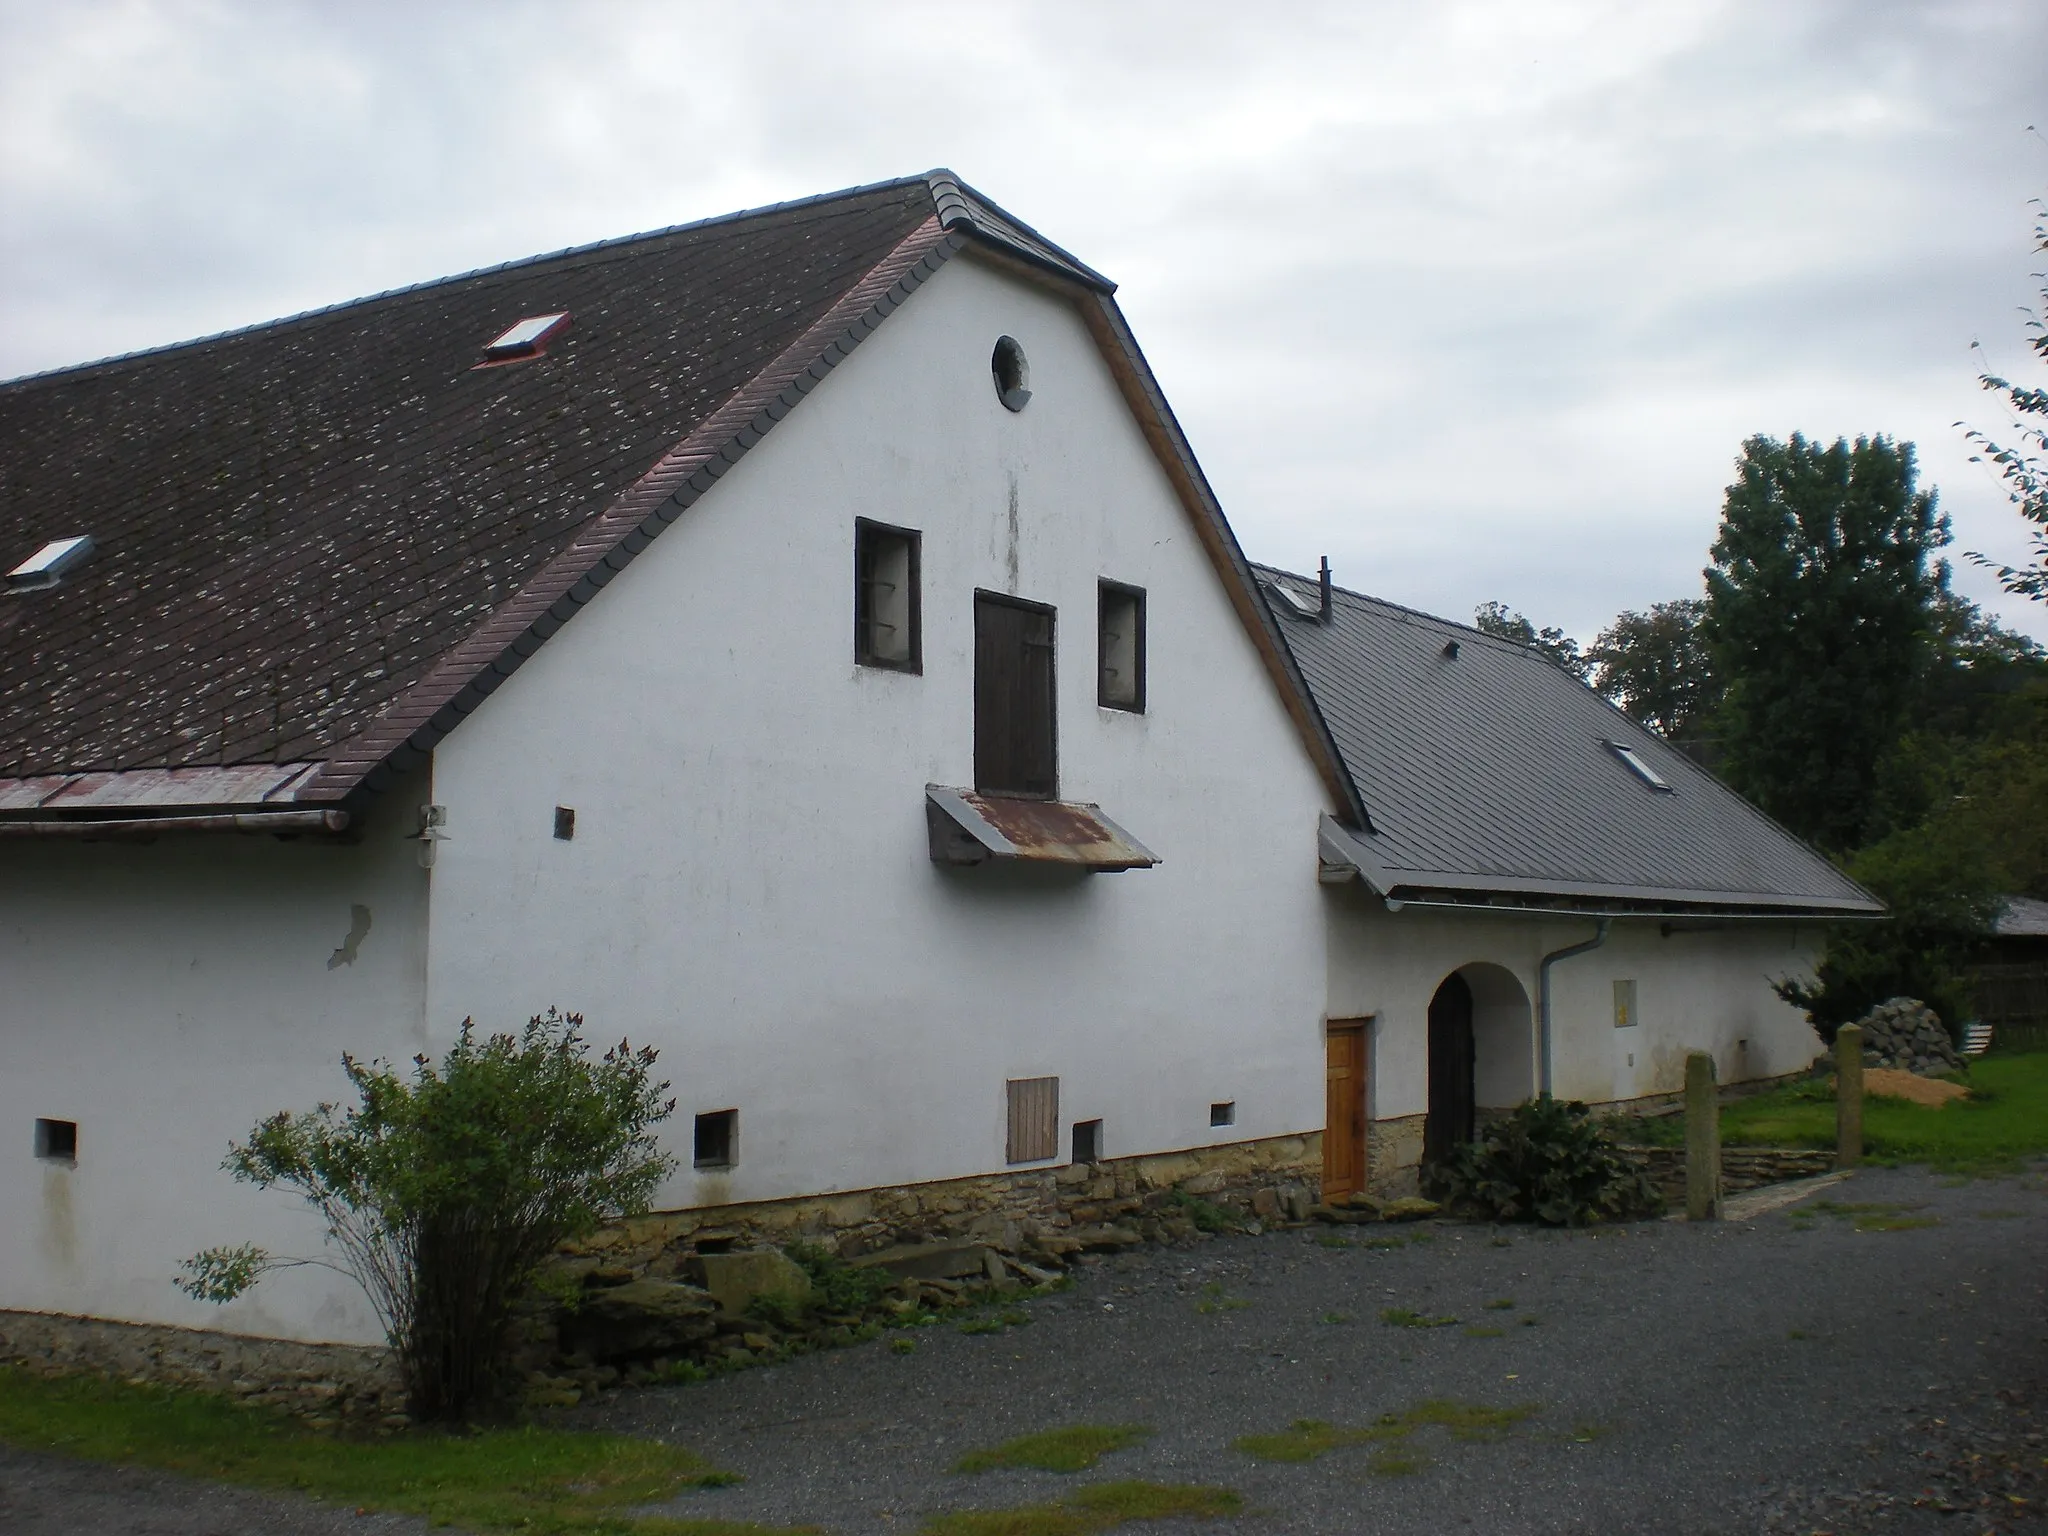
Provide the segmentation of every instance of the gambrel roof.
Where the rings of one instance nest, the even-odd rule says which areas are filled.
[[[1355,872],[1372,890],[1394,902],[1617,913],[1868,916],[1883,908],[1848,877],[1669,743],[1641,726],[1539,651],[1387,602],[1334,587],[1328,623],[1279,598],[1281,629],[1371,817],[1367,828],[1325,825],[1325,867]],[[1318,580],[1260,567],[1268,591],[1293,590],[1307,608],[1319,607]]]
[[[0,593],[0,831],[151,814],[212,814],[221,826],[295,813],[337,827],[351,802],[418,759],[737,461],[948,258],[968,248],[1075,300],[1268,665],[1338,808],[1354,816],[1345,780],[1234,539],[1101,275],[943,171],[521,261],[206,339],[0,385],[0,556],[3,569],[52,539],[89,534],[94,556],[50,590]],[[483,345],[521,319],[564,312],[572,319],[537,358],[481,368]]]

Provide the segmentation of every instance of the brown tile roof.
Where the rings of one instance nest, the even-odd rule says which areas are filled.
[[[0,567],[11,566],[47,539],[89,531],[98,553],[55,590],[0,598],[0,776],[319,760],[372,727],[434,664],[576,541],[613,503],[935,215],[933,192],[923,177],[505,266],[189,344],[0,385]],[[522,315],[570,310],[573,325],[532,362],[475,370],[484,343]]]
[[[333,804],[376,789],[425,753],[781,419],[940,264],[971,242],[999,263],[1052,282],[1076,301],[1275,680],[1340,811],[1363,813],[1231,531],[1101,275],[943,171],[505,265],[195,342],[0,385],[0,570],[54,537],[90,533],[98,553],[53,590],[0,596],[0,824],[119,814],[121,806],[238,808],[282,817],[291,803]],[[477,369],[484,345],[520,318],[559,311],[574,319],[537,360]]]

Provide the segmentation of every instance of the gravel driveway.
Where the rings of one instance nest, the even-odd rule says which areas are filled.
[[[747,1476],[743,1486],[688,1493],[662,1512],[821,1525],[836,1533],[910,1532],[933,1510],[1048,1502],[1080,1481],[1131,1478],[1230,1485],[1244,1494],[1249,1514],[1224,1526],[1157,1523],[1134,1530],[1279,1533],[1921,1531],[2039,1530],[2048,1482],[2048,1176],[1957,1183],[1917,1170],[1870,1170],[1787,1209],[1709,1227],[1669,1221],[1573,1233],[1450,1225],[1281,1232],[1128,1255],[1087,1267],[1074,1291],[1028,1304],[1029,1325],[980,1336],[927,1328],[907,1355],[875,1343],[684,1388],[623,1393],[568,1416],[571,1423],[677,1439]],[[30,1536],[93,1530],[182,1536],[417,1529],[411,1522],[365,1519],[158,1478],[0,1452],[0,1528]],[[1306,1418],[1355,1427],[1433,1398],[1530,1412],[1500,1439],[1466,1442],[1423,1428],[1402,1448],[1421,1467],[1402,1476],[1374,1472],[1370,1447],[1340,1448],[1308,1464],[1257,1461],[1231,1443]],[[1077,1422],[1149,1424],[1154,1437],[1073,1478],[1040,1472],[950,1473],[959,1454],[1029,1432]],[[1912,1207],[1897,1230],[1858,1231],[1855,1217],[1817,1210],[1820,1201]],[[1388,1307],[1459,1322],[1411,1329],[1381,1322]]]

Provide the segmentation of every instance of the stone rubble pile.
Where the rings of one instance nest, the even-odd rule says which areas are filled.
[[[1857,1023],[1864,1033],[1863,1062],[1866,1067],[1894,1068],[1922,1076],[1934,1076],[1963,1069],[1963,1062],[1948,1031],[1936,1013],[1923,1002],[1899,996],[1879,1005]]]

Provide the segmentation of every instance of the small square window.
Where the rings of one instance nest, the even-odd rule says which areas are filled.
[[[727,1109],[696,1115],[694,1125],[693,1166],[700,1169],[732,1167],[736,1162],[737,1140],[737,1109]]]
[[[921,671],[920,535],[915,531],[857,519],[855,530],[855,653],[858,664],[915,673]]]
[[[1234,1101],[1213,1102],[1210,1107],[1210,1124],[1212,1128],[1231,1126],[1236,1123],[1236,1105]]]
[[[38,1158],[69,1162],[75,1162],[77,1155],[78,1128],[76,1122],[38,1118],[35,1123],[35,1153]]]
[[[573,840],[575,835],[576,811],[570,807],[558,806],[554,808],[553,837],[558,840]]]
[[[1073,1123],[1072,1132],[1072,1162],[1078,1164],[1090,1164],[1101,1161],[1103,1156],[1103,1121],[1098,1119]]]
[[[1099,583],[1099,640],[1098,703],[1104,707],[1140,713],[1145,711],[1145,595],[1142,589],[1104,580]]]
[[[1637,984],[1635,980],[1617,980],[1612,983],[1614,1014],[1614,1024],[1616,1028],[1627,1028],[1638,1024],[1637,1001]]]

